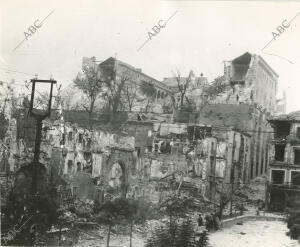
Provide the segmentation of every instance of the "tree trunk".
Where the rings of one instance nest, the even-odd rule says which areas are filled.
[[[223,211],[223,206],[221,202],[219,212],[219,218],[221,221],[222,217]]]
[[[132,237],[133,225],[133,221],[131,221],[130,230],[130,247],[132,247]]]
[[[184,98],[184,94],[181,94],[180,105],[181,108],[183,105]]]
[[[230,215],[232,215],[233,203],[233,187],[234,185],[232,181],[231,188],[230,203]]]
[[[111,229],[111,225],[109,225],[107,239],[107,247],[109,247],[110,237]]]
[[[118,109],[118,104],[119,106],[118,100],[115,99],[112,103],[112,105],[110,115],[110,122],[113,123],[115,119],[116,114]]]
[[[88,122],[90,130],[92,129],[91,122],[92,112],[88,112]]]
[[[62,226],[60,223],[59,228],[59,237],[58,246],[61,246],[61,239],[62,233],[61,235]]]
[[[176,217],[175,219],[174,221],[173,219],[174,223],[173,225],[172,219],[172,215],[170,215],[170,229],[171,243],[171,247],[173,247],[175,245],[175,241],[176,225]]]
[[[109,121],[112,123],[114,120],[114,114],[112,108],[110,111],[109,117]]]
[[[92,119],[92,114],[94,110],[95,99],[91,98],[90,106],[89,109],[88,114],[89,120],[88,118],[89,124],[90,131],[92,128],[92,121],[91,123]]]

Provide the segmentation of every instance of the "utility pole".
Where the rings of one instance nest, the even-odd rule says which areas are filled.
[[[34,196],[37,192],[37,179],[39,166],[40,148],[41,141],[42,137],[42,122],[46,117],[50,116],[51,112],[52,97],[53,89],[53,84],[56,84],[56,81],[51,79],[52,80],[45,80],[33,79],[31,80],[32,86],[31,99],[29,111],[30,115],[36,119],[36,132],[35,141],[34,158],[32,164],[32,193]],[[47,100],[47,106],[44,110],[39,109],[35,109],[35,105],[34,103],[37,99],[36,94],[37,96],[38,91],[36,91],[36,84],[38,83],[42,83],[45,85],[50,84],[50,88],[49,97]]]
[[[233,136],[232,153],[232,159],[231,174],[230,181],[231,185],[230,202],[230,215],[232,215],[233,201],[234,182],[235,165],[234,157],[235,151],[235,132],[233,132]]]
[[[32,186],[32,190],[33,194],[35,194],[37,190],[37,175],[38,171],[37,170],[39,165],[40,149],[41,140],[42,134],[42,122],[43,118],[36,118],[36,133],[35,142],[34,157],[32,165],[33,167]]]

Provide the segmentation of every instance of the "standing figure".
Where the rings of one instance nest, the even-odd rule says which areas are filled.
[[[198,225],[200,227],[204,225],[204,224],[201,212],[198,217],[198,221],[197,219]]]

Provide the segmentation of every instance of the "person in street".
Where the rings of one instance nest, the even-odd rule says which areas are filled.
[[[212,228],[212,224],[213,220],[211,214],[206,214],[205,217],[205,225],[207,230],[210,231]]]
[[[258,216],[260,215],[260,211],[259,208],[257,208],[256,213],[257,217]]]
[[[203,233],[206,229],[204,225],[205,225],[204,219],[201,213],[200,213],[197,220],[198,224],[198,231],[201,233]]]
[[[198,217],[198,221],[197,219],[198,225],[200,227],[202,227],[204,224],[201,212]]]
[[[211,229],[216,230],[216,225],[215,224],[216,220],[215,219],[215,214],[216,216],[215,212],[213,213],[211,213]]]
[[[220,228],[220,221],[218,213],[215,211],[214,216],[213,214],[214,227],[215,230],[219,230]]]
[[[209,232],[211,223],[210,216],[211,218],[210,214],[206,214],[205,217],[205,226],[206,230],[208,230]]]

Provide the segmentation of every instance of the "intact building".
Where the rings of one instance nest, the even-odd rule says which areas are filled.
[[[126,83],[121,92],[122,102],[126,102],[126,104],[121,104],[122,109],[118,110],[127,111],[142,111],[161,113],[165,112],[164,106],[167,105],[168,98],[173,92],[169,87],[162,82],[146,74],[140,69],[119,60],[115,58],[111,57],[103,61],[96,61],[95,57],[88,58],[83,56],[82,65],[82,71],[92,68],[97,71],[99,77],[104,75],[106,77],[113,76],[117,83],[126,77]],[[72,83],[62,92],[62,96],[65,100],[64,108],[68,110],[80,109],[82,101],[84,100],[82,92]],[[107,103],[103,98],[99,97],[95,103],[95,109],[100,110]],[[142,84],[149,88],[154,92],[150,95],[145,95],[140,88]],[[85,75],[79,72],[78,77],[84,76]],[[129,107],[128,100],[131,103]],[[153,86],[154,90],[151,89]]]

